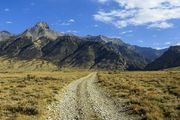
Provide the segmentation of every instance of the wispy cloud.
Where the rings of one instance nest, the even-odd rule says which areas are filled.
[[[157,47],[154,49],[159,50],[160,50],[168,48],[169,47]]]
[[[149,25],[149,28],[165,28],[163,29],[167,28],[171,28],[175,26],[171,23],[165,22],[158,22],[160,23],[156,22],[158,23],[153,23]]]
[[[74,30],[67,30],[67,33],[70,33],[75,34],[79,32],[75,30]]]
[[[66,26],[69,26],[71,24],[67,22],[63,22],[58,25]]]
[[[12,24],[13,22],[11,21],[7,21],[4,23],[8,24]]]
[[[66,21],[57,20],[59,21],[55,24],[57,25],[68,26],[76,22],[75,21],[74,19],[70,19]]]
[[[71,19],[67,22],[72,23],[76,21],[73,19]]]
[[[94,19],[105,23],[109,23],[114,25],[119,28],[130,26],[146,25],[149,28],[162,28],[160,29],[170,28],[174,26],[173,23],[170,22],[170,20],[176,19],[180,19],[180,1],[178,0],[149,0],[145,1],[141,0],[110,0],[108,1],[114,2],[119,5],[119,9],[112,9],[107,11],[103,10],[98,11],[94,16]]]
[[[11,10],[9,8],[5,8],[4,10],[5,12],[9,12]]]
[[[144,43],[144,41],[142,40],[137,41],[140,43]]]
[[[171,45],[173,43],[169,42],[165,42],[165,45]]]
[[[99,25],[95,24],[94,26],[95,28],[99,27]]]
[[[177,42],[176,45],[180,46],[180,42]]]
[[[180,42],[173,42],[167,41],[169,42],[165,42],[164,44],[166,47],[171,46],[175,46],[180,45]]]
[[[121,35],[129,33],[132,33],[134,31],[130,30],[126,30],[128,31],[124,31],[120,33]]]
[[[98,2],[103,4],[108,2],[112,0],[97,0]]]

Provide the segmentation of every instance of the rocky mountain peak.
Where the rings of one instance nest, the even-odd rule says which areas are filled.
[[[0,41],[5,40],[11,37],[13,34],[9,33],[11,32],[5,31],[0,31]]]
[[[12,34],[10,32],[6,31],[0,31],[0,33],[8,34]]]
[[[28,37],[33,38],[31,39],[36,40],[42,37],[46,37],[53,40],[57,38],[59,36],[65,35],[62,33],[56,32],[50,29],[49,25],[45,22],[38,22],[36,25],[31,28],[26,30],[22,35]]]
[[[42,29],[49,29],[49,27],[48,23],[44,22],[39,22],[34,26]]]

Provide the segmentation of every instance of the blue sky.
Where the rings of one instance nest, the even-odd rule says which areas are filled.
[[[5,30],[9,31],[16,34],[23,32],[26,29],[34,25],[39,21],[44,21],[48,22],[51,28],[57,31],[62,32],[67,32],[82,36],[89,35],[105,35],[111,37],[116,37],[120,38],[125,42],[136,45],[157,48],[163,48],[172,45],[180,44],[180,0],[147,0],[146,2],[142,2],[145,0],[1,0],[0,7],[0,31]]]

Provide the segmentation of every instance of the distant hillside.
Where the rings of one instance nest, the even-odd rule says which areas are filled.
[[[180,46],[173,46],[171,47],[160,57],[151,63],[147,65],[145,69],[148,70],[156,70],[169,68],[173,67],[177,67],[180,66]]]
[[[180,71],[180,65],[179,67],[175,67],[164,69],[166,71]]]
[[[56,70],[58,69],[56,65],[52,64],[52,63],[45,60],[38,59],[26,60],[20,60],[16,58],[10,58],[4,57],[0,57],[0,71],[33,71],[37,70],[39,71],[43,70],[41,71],[46,70]]]

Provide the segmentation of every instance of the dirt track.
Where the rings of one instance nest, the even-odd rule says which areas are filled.
[[[48,115],[47,119],[50,120],[127,120],[131,119],[128,117],[123,113],[119,112],[120,110],[115,106],[113,101],[102,94],[99,89],[96,85],[97,76],[96,73],[91,73],[91,74],[78,80],[74,81],[67,86],[64,90],[63,92],[64,94],[59,96],[58,98],[59,100],[58,101],[51,104],[48,108]]]

